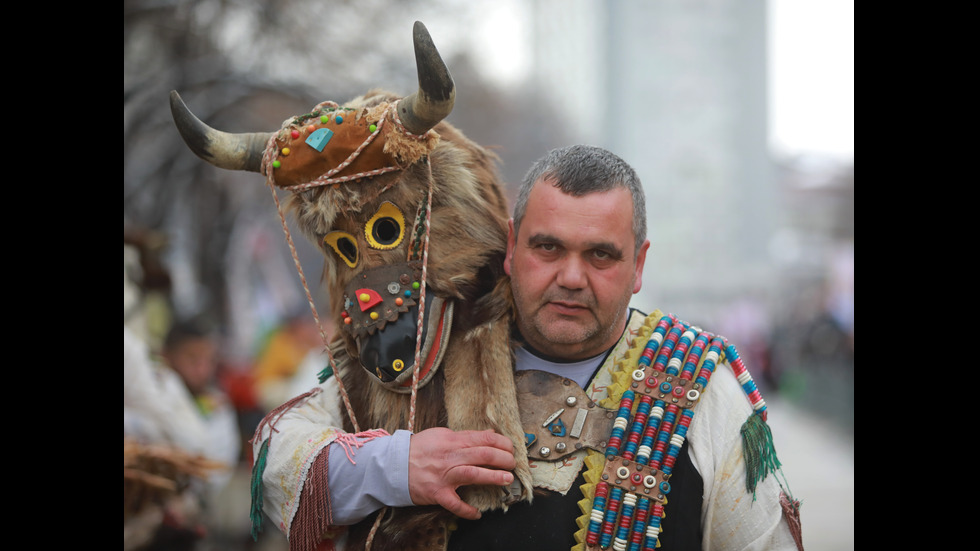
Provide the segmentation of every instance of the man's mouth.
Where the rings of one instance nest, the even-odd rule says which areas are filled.
[[[560,314],[569,315],[577,315],[588,310],[588,306],[579,302],[565,301],[550,301],[545,304],[548,306],[554,311]]]

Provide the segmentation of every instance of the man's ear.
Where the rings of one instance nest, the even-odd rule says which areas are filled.
[[[635,277],[633,293],[635,294],[639,292],[642,284],[642,275],[646,254],[650,245],[649,239],[646,239],[641,246],[639,251],[636,256]]]
[[[508,222],[508,231],[507,248],[504,263],[504,271],[509,277],[511,274],[511,268],[512,260],[516,239],[514,228],[514,221],[512,217]]]

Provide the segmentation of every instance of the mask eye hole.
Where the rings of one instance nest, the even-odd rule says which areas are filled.
[[[349,267],[353,268],[357,265],[358,259],[358,251],[356,241],[353,236],[345,232],[338,231],[334,231],[327,234],[324,238],[324,242],[330,246],[344,261]]]
[[[377,249],[385,250],[394,248],[400,244],[404,236],[405,221],[402,213],[393,203],[386,202],[381,205],[376,213],[367,223],[365,227],[365,236],[370,246]]]

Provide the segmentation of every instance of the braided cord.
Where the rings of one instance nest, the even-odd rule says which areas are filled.
[[[431,165],[428,165],[429,171],[425,218],[424,224],[425,230],[423,243],[422,266],[419,299],[419,317],[417,325],[417,339],[415,355],[415,368],[413,372],[408,431],[412,432],[414,425],[419,374],[422,369],[421,360],[422,334],[424,326],[425,296],[429,247],[429,238],[431,226],[432,178]]]
[[[334,358],[330,350],[329,341],[320,321],[315,304],[312,297],[290,232],[274,184],[274,172],[271,165],[272,161],[276,154],[276,138],[274,134],[270,139],[265,152],[263,160],[267,176],[267,183],[271,191],[288,245],[316,324],[327,354],[329,364],[335,376],[341,396],[355,432],[361,432],[340,372],[337,370]]]

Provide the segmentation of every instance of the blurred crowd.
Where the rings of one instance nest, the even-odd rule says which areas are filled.
[[[150,232],[127,234],[124,245],[124,548],[128,551],[239,549],[285,550],[285,538],[272,528],[256,540],[252,537],[250,522],[250,475],[252,459],[250,439],[264,415],[290,398],[305,392],[317,383],[317,373],[327,365],[322,336],[308,307],[284,314],[281,320],[258,338],[250,360],[231,359],[222,354],[223,329],[212,312],[199,312],[187,317],[176,315],[170,303],[171,279],[159,256],[166,240]],[[323,327],[328,338],[331,327]]]
[[[725,306],[716,326],[737,348],[764,396],[777,392],[781,397],[818,415],[845,432],[853,434],[854,410],[854,263],[852,246],[842,246],[828,261],[824,275],[802,282],[795,282],[790,292],[785,292],[777,297],[747,295]]]

